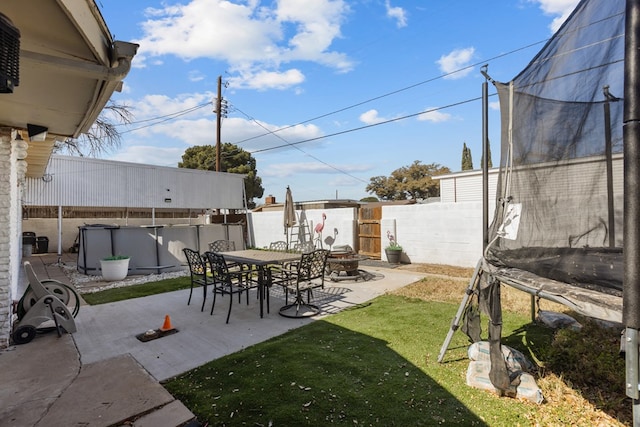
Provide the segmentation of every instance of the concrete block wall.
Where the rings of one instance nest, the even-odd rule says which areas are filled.
[[[462,203],[437,203],[396,206],[386,206],[382,209],[381,232],[381,259],[385,260],[384,248],[388,245],[387,231],[394,235],[404,250],[402,261],[413,263],[427,263],[442,264],[466,267],[474,267],[482,255],[482,202],[464,202]],[[303,211],[306,218],[319,221],[323,212],[327,215],[322,239],[333,238],[333,229],[337,230],[335,245],[348,244],[356,249],[357,229],[357,214],[355,209],[349,208],[317,210]],[[251,214],[252,230],[256,247],[267,247],[271,241],[285,240],[282,212],[257,212]]]
[[[328,249],[337,245],[349,245],[354,248],[357,229],[357,214],[355,208],[337,208],[335,209],[313,209],[296,211],[297,223],[296,227],[300,227],[300,220],[306,220],[313,240],[319,238],[314,232],[314,227],[322,221],[322,213],[326,214],[322,236],[322,247]],[[287,240],[284,230],[282,211],[272,211],[268,212],[251,212],[251,220],[254,246],[260,248],[267,248],[271,242]],[[301,236],[302,231],[298,230]]]
[[[385,259],[384,249],[388,244],[387,231],[395,235],[396,240],[403,248],[403,262],[441,264],[466,267],[474,267],[482,254],[482,202],[465,202],[463,203],[439,203],[398,206],[383,206],[382,213],[381,231],[382,237],[381,245],[383,250],[382,259]]]

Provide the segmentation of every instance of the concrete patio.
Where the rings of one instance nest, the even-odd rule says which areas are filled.
[[[187,306],[188,289],[97,306],[82,305],[76,320],[78,332],[58,338],[55,332],[39,335],[31,343],[12,347],[0,353],[0,359],[4,366],[20,366],[20,370],[0,370],[0,382],[5,385],[0,393],[0,425],[48,426],[57,425],[108,426],[132,420],[134,426],[197,425],[190,411],[168,393],[159,383],[217,358],[240,350],[349,307],[357,307],[382,294],[414,282],[423,277],[420,273],[370,266],[364,266],[373,278],[368,281],[326,281],[324,289],[314,290],[315,301],[322,309],[322,314],[311,319],[292,319],[279,316],[278,309],[285,303],[282,292],[274,288],[271,293],[270,312],[260,319],[258,302],[253,296],[248,304],[234,301],[229,324],[225,324],[228,300],[218,300],[213,315],[209,314],[212,298],[208,297],[204,312],[200,311],[202,293],[195,289],[191,305]],[[30,259],[40,279],[49,278],[69,283],[58,262],[75,263],[73,256],[65,254],[59,261],[55,254],[33,255]],[[178,333],[143,343],[135,336],[161,327],[167,314]]]

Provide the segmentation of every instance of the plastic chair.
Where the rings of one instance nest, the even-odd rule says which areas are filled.
[[[205,305],[208,285],[213,283],[213,279],[208,274],[205,261],[201,255],[195,250],[187,248],[182,248],[185,255],[190,269],[191,287],[188,302],[188,306],[190,303],[194,286],[203,286],[203,299],[201,311],[203,311]]]
[[[204,255],[208,262],[214,278],[213,301],[210,314],[212,315],[214,310],[217,295],[229,295],[229,306],[226,321],[228,325],[232,306],[234,294],[238,294],[239,302],[241,301],[241,293],[247,292],[247,306],[249,303],[248,295],[250,289],[257,288],[258,284],[250,280],[246,271],[230,271],[223,255],[214,252],[208,251]],[[268,292],[267,294],[267,309],[269,307]]]
[[[295,291],[295,301],[291,304],[287,304],[281,308],[279,313],[283,316],[292,318],[309,317],[317,314],[321,311],[318,306],[310,304],[311,293],[313,288],[324,288],[324,276],[329,250],[320,249],[309,253],[303,253],[301,259],[297,264],[295,269],[282,269],[283,274],[288,277],[288,281],[282,282],[281,286],[285,286],[285,293],[289,290]],[[302,291],[307,291],[307,301],[306,304],[302,296]]]

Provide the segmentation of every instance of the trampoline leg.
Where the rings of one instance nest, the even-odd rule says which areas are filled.
[[[480,259],[471,278],[468,286],[463,297],[462,301],[454,318],[452,321],[450,329],[440,350],[437,361],[441,363],[451,341],[453,335],[460,325],[460,321],[471,296],[474,292],[477,286],[481,272],[482,259]]]
[[[531,295],[531,322],[534,323],[535,323],[536,319],[536,299],[534,295]]]
[[[632,399],[633,399],[633,426],[635,427],[640,426],[640,388],[638,371],[639,363],[638,330],[631,328],[625,328],[624,340],[626,371],[625,386],[626,384],[626,395]]]

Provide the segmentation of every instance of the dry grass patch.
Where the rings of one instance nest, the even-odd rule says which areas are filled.
[[[399,268],[422,273],[429,275],[424,279],[393,292],[399,295],[431,301],[460,303],[475,269],[437,264],[410,264]],[[503,285],[501,291],[501,299],[504,310],[520,313],[531,312],[531,296],[509,286]],[[546,300],[538,300],[536,304],[536,309],[570,313],[566,306]]]
[[[527,352],[540,367],[540,374],[536,380],[545,398],[545,403],[541,405],[530,420],[533,426],[632,426],[632,402],[624,393],[625,370],[624,359],[618,356],[620,330],[605,328],[570,311],[566,306],[545,300],[538,300],[536,309],[567,313],[585,325],[582,332],[559,330],[551,333],[549,343],[530,343],[525,338],[514,344],[529,347]],[[427,273],[425,278],[392,293],[423,300],[460,304],[473,273],[473,269],[430,264],[417,264],[400,268]],[[503,285],[500,292],[504,310],[519,313],[531,313],[531,296],[510,286]]]

